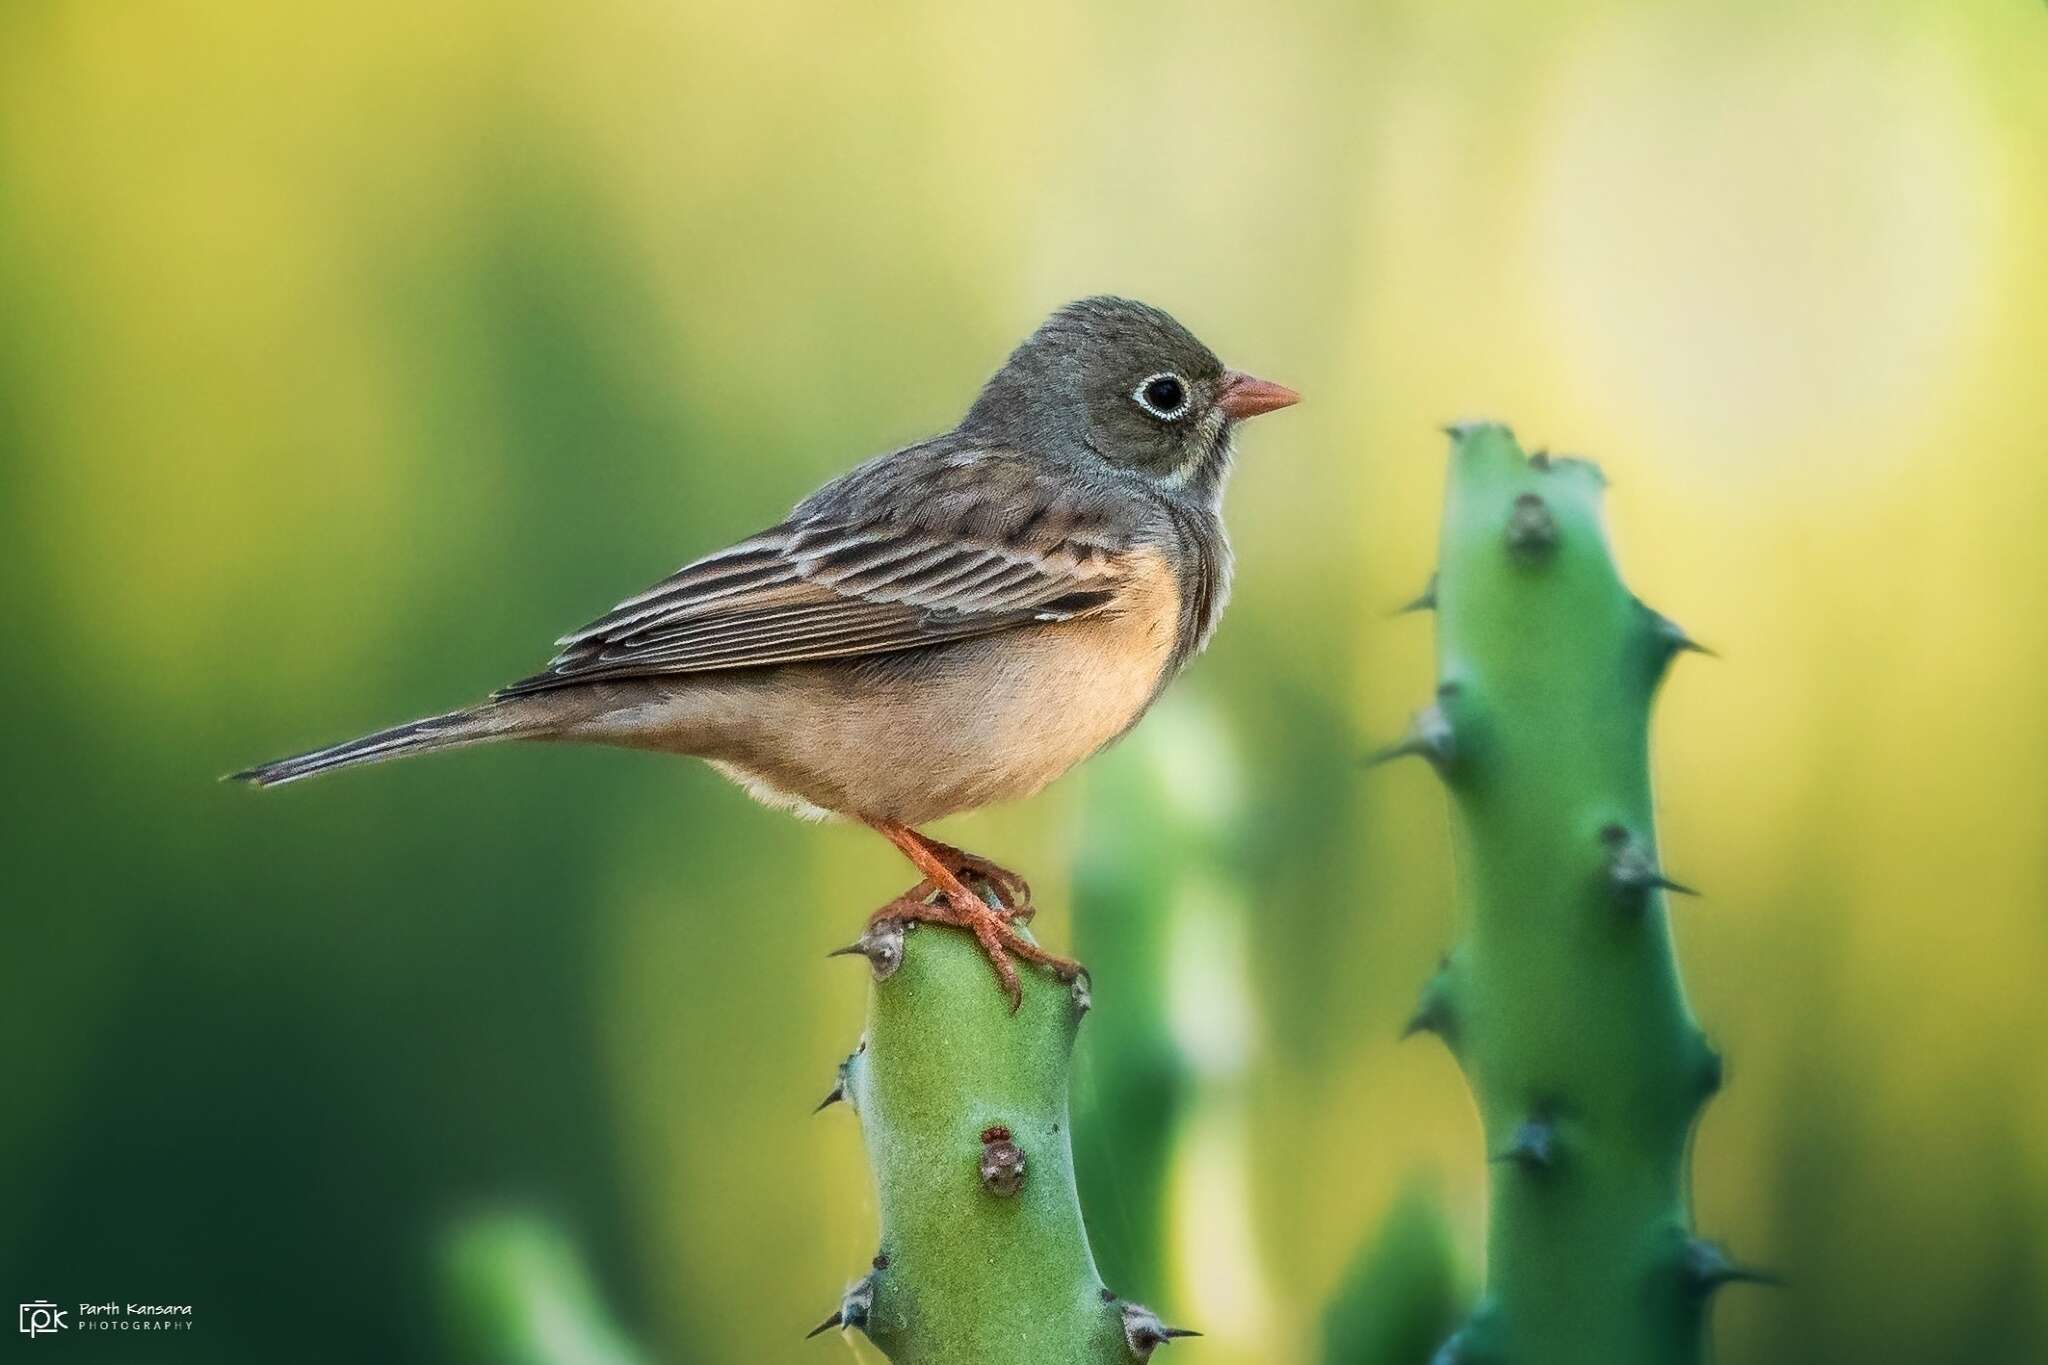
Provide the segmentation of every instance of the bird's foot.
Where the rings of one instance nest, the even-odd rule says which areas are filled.
[[[1022,993],[1014,958],[1043,967],[1063,982],[1072,982],[1086,970],[1078,962],[1050,953],[1022,935],[1014,925],[1015,912],[996,908],[969,892],[954,895],[944,888],[932,888],[919,896],[916,889],[878,909],[869,919],[870,929],[887,921],[949,925],[974,935],[1010,1003],[1012,1015],[1021,1008]]]
[[[924,844],[945,869],[961,882],[979,882],[991,892],[999,904],[991,907],[1007,921],[1028,922],[1037,913],[1031,901],[1031,887],[1022,876],[980,856],[926,837]],[[904,894],[907,898],[926,899],[942,891],[938,883],[928,878]]]
[[[866,822],[898,848],[918,869],[925,879],[903,896],[883,907],[870,920],[870,928],[883,921],[940,923],[972,933],[995,972],[1015,1014],[1021,1006],[1022,996],[1013,957],[1045,967],[1063,981],[1073,982],[1083,971],[1079,964],[1046,951],[1024,936],[1016,925],[1030,916],[1029,889],[1023,878],[974,855],[930,839],[900,822],[870,817]],[[964,884],[963,875],[987,883],[1002,907],[993,906]]]

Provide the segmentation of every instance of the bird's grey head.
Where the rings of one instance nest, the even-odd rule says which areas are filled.
[[[1056,312],[1021,344],[987,383],[962,425],[964,431],[1025,450],[1074,453],[1133,473],[1162,488],[1204,498],[1214,497],[1228,466],[1236,422],[1298,401],[1293,391],[1229,369],[1182,325],[1160,309],[1127,299],[1101,296],[1075,301]]]

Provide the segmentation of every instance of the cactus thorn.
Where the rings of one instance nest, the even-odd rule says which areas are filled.
[[[1719,657],[1717,652],[1696,640],[1678,623],[1650,608],[1645,607],[1652,617],[1653,626],[1659,638],[1672,653],[1692,652],[1715,658]]]
[[[1189,1329],[1165,1326],[1159,1317],[1149,1309],[1136,1303],[1126,1303],[1121,1313],[1125,1338],[1133,1359],[1141,1363],[1149,1360],[1158,1346],[1176,1339],[1202,1336],[1200,1332]]]
[[[1496,429],[1512,436],[1511,430],[1503,423],[1489,419],[1461,419],[1444,425],[1441,430],[1453,440],[1461,442],[1478,433],[1490,429]]]
[[[904,935],[912,924],[902,920],[887,918],[873,921],[855,942],[829,952],[827,958],[860,954],[868,959],[875,981],[887,980],[902,964]]]
[[[1696,1296],[1704,1298],[1729,1283],[1750,1283],[1781,1288],[1785,1282],[1782,1277],[1770,1271],[1738,1264],[1731,1260],[1721,1247],[1707,1239],[1693,1238],[1686,1243],[1684,1272],[1688,1286]]]
[[[1590,477],[1597,488],[1604,489],[1611,486],[1611,481],[1598,463],[1586,457],[1572,454],[1547,455],[1548,467],[1552,470],[1561,472],[1568,468],[1574,470],[1582,470]]]
[[[1651,889],[1661,889],[1671,893],[1695,896],[1700,894],[1696,889],[1677,882],[1664,874],[1646,849],[1621,824],[1609,824],[1602,829],[1601,838],[1609,850],[1608,877],[1617,897],[1627,904],[1638,904],[1642,895]]]
[[[1448,978],[1452,961],[1447,953],[1440,958],[1436,972],[1424,986],[1415,1008],[1399,1036],[1404,1040],[1420,1032],[1434,1032],[1449,1045],[1452,1032],[1452,1013],[1450,1008]]]
[[[1028,1165],[1024,1151],[1013,1141],[1010,1129],[1005,1126],[996,1125],[985,1129],[981,1135],[983,1146],[978,1168],[982,1187],[991,1194],[1003,1198],[1013,1197],[1021,1191],[1028,1171]]]
[[[1433,574],[1421,593],[1395,610],[1394,615],[1402,615],[1436,610],[1437,602],[1438,577]]]
[[[1556,519],[1542,497],[1534,493],[1522,493],[1516,497],[1505,531],[1506,542],[1511,553],[1524,562],[1534,562],[1547,557],[1557,547],[1559,535]]]
[[[1402,1041],[1424,1032],[1441,1033],[1444,1021],[1440,1018],[1441,1012],[1434,1001],[1428,1001],[1417,1009],[1405,1023],[1399,1036]]]
[[[1434,1033],[1448,1045],[1452,1045],[1454,1026],[1444,975],[1448,968],[1447,961],[1425,986],[1415,1009],[1403,1027],[1400,1037],[1403,1041],[1421,1032]]]
[[[1557,1136],[1554,1123],[1546,1116],[1539,1115],[1526,1120],[1517,1126],[1506,1148],[1492,1159],[1499,1163],[1510,1163],[1532,1173],[1549,1170],[1557,1160]]]
[[[805,1335],[808,1340],[834,1328],[863,1330],[867,1328],[872,1307],[877,1275],[871,1272],[848,1287],[842,1299],[840,1308]],[[877,1262],[886,1264],[886,1258],[878,1255]]]
[[[1701,1043],[1702,1053],[1698,1068],[1698,1078],[1703,1096],[1710,1097],[1719,1092],[1725,1082],[1725,1064],[1722,1055],[1702,1038]]]
[[[1675,882],[1654,868],[1646,868],[1639,874],[1629,874],[1627,879],[1619,873],[1615,875],[1616,885],[1628,890],[1638,890],[1652,886],[1658,890],[1666,890],[1675,896],[1698,896],[1698,890],[1680,882]]]
[[[838,1064],[834,1087],[812,1112],[818,1113],[836,1103],[851,1101],[851,1069],[854,1062],[866,1049],[867,1043],[864,1037],[852,1053]]]
[[[1528,458],[1529,465],[1539,473],[1548,473],[1552,468],[1551,456],[1546,448],[1540,448],[1530,454]]]
[[[1071,998],[1077,1019],[1086,1015],[1092,1007],[1092,992],[1090,975],[1085,966],[1073,979],[1070,985]]]
[[[1440,772],[1447,770],[1456,758],[1455,737],[1448,717],[1440,705],[1432,704],[1416,714],[1406,735],[1400,740],[1369,755],[1365,762],[1368,767],[1380,765],[1402,757],[1417,756],[1425,758]]]

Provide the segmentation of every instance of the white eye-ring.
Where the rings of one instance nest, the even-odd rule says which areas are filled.
[[[1177,420],[1187,413],[1190,403],[1188,386],[1180,376],[1170,372],[1163,372],[1148,377],[1140,382],[1131,395],[1133,401],[1155,418],[1167,421]]]

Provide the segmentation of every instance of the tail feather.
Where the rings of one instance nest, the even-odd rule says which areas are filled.
[[[500,706],[486,705],[423,718],[328,747],[266,763],[228,775],[228,779],[266,788],[346,767],[509,737],[525,729],[512,721]]]

